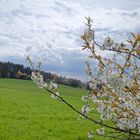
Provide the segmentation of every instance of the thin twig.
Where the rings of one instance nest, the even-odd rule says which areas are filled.
[[[129,53],[124,51],[112,49],[107,48],[109,49],[106,48],[106,50],[111,51],[122,53],[128,54]],[[130,54],[138,59],[140,59],[140,57],[132,53]],[[102,45],[100,45],[94,40],[93,40],[95,44],[99,47],[102,47]]]
[[[130,140],[131,136],[131,129],[128,137],[128,140]]]

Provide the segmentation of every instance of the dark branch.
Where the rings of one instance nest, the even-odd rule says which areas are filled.
[[[117,128],[104,124],[101,122],[99,122],[93,119],[88,116],[87,116],[79,111],[70,104],[62,97],[58,95],[57,95],[52,91],[49,89],[44,87],[45,90],[55,95],[58,99],[64,103],[74,111],[84,117],[92,122],[103,126],[117,131],[124,132],[130,134],[130,131],[124,130]],[[131,132],[131,135],[140,136],[139,134]]]
[[[111,51],[122,53],[127,54],[130,52],[121,51],[121,50],[110,49],[108,48],[109,49],[106,48],[106,50]],[[140,57],[132,53],[130,54],[138,59],[140,59]],[[98,47],[102,47],[102,45],[100,45],[94,40],[93,40],[96,46],[97,44]]]

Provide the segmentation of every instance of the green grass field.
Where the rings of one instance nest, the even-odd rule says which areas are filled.
[[[90,131],[98,127],[89,121],[85,119],[78,120],[79,115],[72,110],[61,102],[57,100],[51,98],[49,94],[43,89],[39,89],[32,81],[21,80],[5,79],[0,79],[0,140],[88,140],[87,135],[88,131]],[[60,93],[67,101],[80,110],[81,110],[83,103],[81,100],[81,96],[87,94],[87,91],[85,90],[60,85],[58,90]],[[102,137],[96,137],[96,140],[110,140],[110,138],[106,139]]]

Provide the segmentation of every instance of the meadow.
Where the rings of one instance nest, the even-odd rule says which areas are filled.
[[[98,127],[89,121],[85,119],[78,119],[79,115],[72,110],[61,102],[57,100],[51,98],[49,93],[47,93],[44,89],[40,89],[31,81],[24,80],[6,79],[1,78],[0,81],[0,140],[88,140],[87,135],[88,132]],[[60,84],[58,90],[63,97],[70,103],[80,111],[84,104],[81,100],[82,95],[87,95],[88,91],[82,89],[69,87]],[[99,140],[110,140],[110,138],[98,137],[93,138]]]

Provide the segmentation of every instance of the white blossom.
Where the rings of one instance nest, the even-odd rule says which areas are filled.
[[[94,133],[91,131],[89,132],[88,133],[88,138],[91,139],[94,137]]]
[[[98,128],[100,129],[96,129],[96,133],[99,135],[105,135],[105,129],[103,128]]]
[[[82,96],[82,101],[87,101],[89,98],[89,96]]]
[[[49,86],[47,85],[49,84],[45,83],[44,82],[43,87],[47,88]]]
[[[31,79],[34,80],[32,81],[36,83],[36,84],[39,88],[43,88],[44,83],[43,79],[43,75],[41,75],[41,74],[36,72],[32,72],[31,77]]]
[[[52,92],[51,97],[51,98],[56,99],[58,98],[59,94],[60,93],[56,92],[53,94]]]
[[[96,83],[94,82],[89,82],[89,88],[92,89],[96,89]]]
[[[104,42],[102,46],[104,47],[102,48],[101,49],[109,47],[109,48],[113,45],[114,41],[109,37],[106,37],[108,38],[105,38]]]
[[[57,89],[57,84],[53,82],[50,82],[50,84],[49,89],[53,91],[56,91]]]
[[[118,48],[121,49],[125,47],[126,45],[122,42],[118,44]]]
[[[119,43],[113,43],[115,44],[111,47],[115,50],[119,50],[120,46]]]
[[[84,105],[81,110],[81,113],[85,115],[87,115],[87,113],[91,110],[89,105]]]

